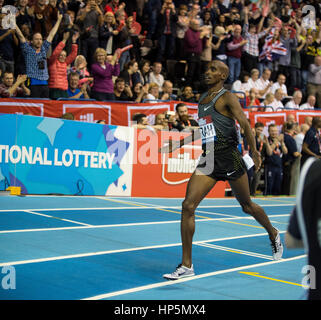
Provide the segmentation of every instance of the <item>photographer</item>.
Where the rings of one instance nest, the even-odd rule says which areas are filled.
[[[28,43],[18,26],[16,26],[16,33],[20,41],[20,45],[25,58],[27,75],[29,79],[27,80],[29,81],[28,86],[30,87],[31,93],[30,97],[37,98],[49,98],[49,94],[48,81],[49,78],[47,62],[47,53],[51,45],[51,43],[58,29],[63,17],[63,15],[58,12],[57,22],[44,42],[40,33],[35,33],[30,44]]]

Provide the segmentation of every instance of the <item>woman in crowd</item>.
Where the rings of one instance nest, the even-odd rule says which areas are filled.
[[[80,34],[76,33],[72,36],[72,46],[71,53],[67,56],[66,50],[63,50],[68,39],[70,34],[69,32],[65,32],[63,38],[63,39],[56,47],[49,59],[48,66],[49,73],[50,75],[48,84],[49,88],[49,95],[51,99],[63,98],[67,98],[69,97],[67,92],[68,88],[67,71],[67,66],[73,62],[77,56],[78,46],[76,42]]]
[[[111,59],[110,64],[107,60],[106,50],[101,48],[97,48],[95,54],[95,62],[91,67],[94,80],[93,86],[91,92],[91,97],[99,101],[110,100],[115,100],[114,91],[114,85],[112,79],[113,76],[119,76],[120,71],[120,67],[118,62],[118,58],[119,54],[116,52]]]

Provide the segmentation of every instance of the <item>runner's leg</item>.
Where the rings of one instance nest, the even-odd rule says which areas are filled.
[[[195,230],[195,210],[199,204],[213,187],[214,187],[217,181],[201,173],[200,171],[196,170],[191,177],[188,183],[185,198],[182,204],[181,227],[181,234],[183,254],[182,261],[182,265],[190,268],[192,264],[192,243],[193,237]]]
[[[271,240],[274,240],[277,234],[277,230],[273,227],[268,217],[262,207],[258,205],[251,200],[250,195],[247,175],[246,173],[235,181],[229,181],[231,187],[236,198],[242,207],[243,211],[249,214],[255,218],[257,222],[265,228],[268,233]]]

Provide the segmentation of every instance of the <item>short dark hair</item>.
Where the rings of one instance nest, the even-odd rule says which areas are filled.
[[[316,126],[321,120],[321,118],[319,116],[315,116],[314,118],[313,116],[312,122],[312,126]]]
[[[264,129],[264,124],[261,122],[256,122],[255,124],[255,128],[259,128],[263,127]]]
[[[136,122],[137,124],[141,123],[143,118],[147,116],[146,115],[141,113],[136,113],[138,114],[134,114],[132,118],[132,121]]]
[[[290,122],[285,122],[284,125],[284,130],[288,131],[293,130],[294,124]]]
[[[178,103],[175,108],[176,112],[178,112],[178,109],[181,107],[183,107],[187,105],[184,103]]]

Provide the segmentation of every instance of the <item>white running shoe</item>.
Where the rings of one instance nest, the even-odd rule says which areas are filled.
[[[277,230],[277,235],[274,241],[271,241],[271,245],[272,249],[273,260],[280,260],[282,258],[283,250],[283,246],[281,242],[279,230],[275,229]]]
[[[189,268],[186,267],[181,264],[179,265],[178,265],[176,269],[173,273],[169,274],[165,274],[162,276],[166,279],[171,280],[177,280],[183,278],[190,277],[195,275],[193,265]]]

